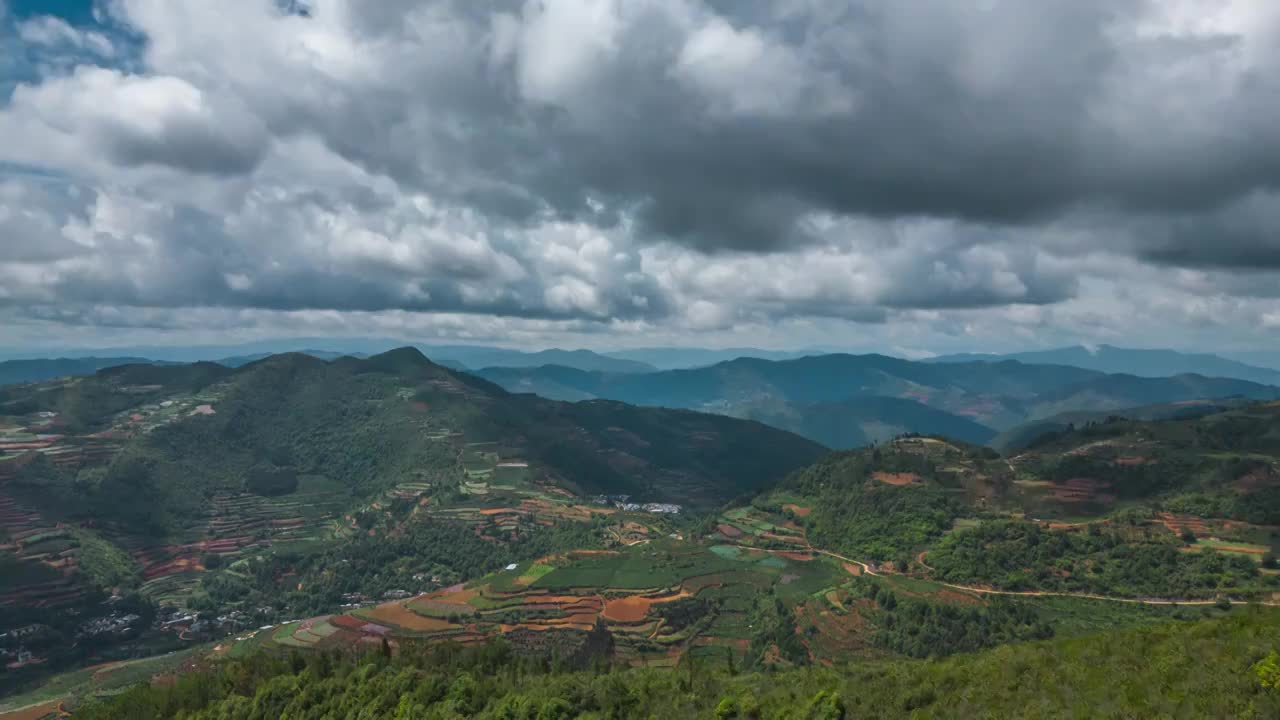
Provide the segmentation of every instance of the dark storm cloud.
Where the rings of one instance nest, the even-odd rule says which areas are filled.
[[[1135,0],[1059,0],[1033,4],[1000,0],[981,13],[961,3],[696,2],[688,0],[577,3],[504,1],[499,3],[383,2],[350,14],[354,39],[380,49],[404,76],[361,85],[314,71],[296,78],[282,68],[279,84],[241,81],[240,97],[277,135],[316,132],[332,150],[370,170],[512,221],[527,222],[544,212],[598,223],[638,210],[644,237],[673,239],[700,249],[769,250],[813,241],[798,221],[811,212],[885,217],[926,216],[1026,225],[1044,222],[1078,206],[1155,211],[1212,208],[1252,189],[1274,187],[1280,179],[1280,131],[1274,123],[1280,67],[1264,63],[1234,75],[1187,75],[1184,85],[1164,74],[1166,68],[1218,68],[1240,53],[1240,39],[1224,34],[1192,38],[1138,35],[1134,29],[1151,5]],[[261,139],[248,130],[235,135],[200,118],[186,118],[157,135],[112,134],[108,150],[122,163],[164,163],[194,172],[247,173],[261,156]],[[573,24],[592,9],[612,18],[614,33],[585,73],[547,60],[555,51],[531,42],[541,22],[566,45],[597,29]],[[1167,93],[1196,93],[1196,80],[1225,82],[1209,102],[1168,106]],[[510,39],[496,31],[507,17]]]
[[[993,2],[985,13],[960,3],[672,2],[642,3],[390,3],[364,9],[352,18],[364,42],[401,44],[405,83],[353,88],[319,76],[254,103],[276,133],[317,132],[334,151],[374,171],[519,223],[543,213],[597,223],[637,210],[644,238],[674,240],[702,250],[770,250],[813,241],[798,221],[811,212],[884,217],[923,216],[1020,225],[1040,224],[1079,207],[1151,212],[1214,207],[1252,189],[1275,187],[1280,178],[1280,131],[1274,123],[1278,66],[1265,60],[1237,74],[1188,76],[1184,84],[1165,69],[1227,67],[1241,51],[1239,37],[1142,37],[1134,29],[1151,5],[1133,0],[1057,0],[1045,3]],[[539,22],[557,22],[562,42],[575,43],[573,19],[591,5],[613,18],[615,33],[586,73],[560,84],[569,71],[547,63],[548,50],[529,41]],[[1223,83],[1205,102],[1169,102],[1170,95],[1199,93],[1198,81]],[[513,35],[505,55],[498,54],[495,18],[506,13]],[[700,41],[707,44],[702,64],[688,60]]]
[[[183,118],[167,124],[156,134],[138,132],[126,127],[114,127],[105,131],[104,147],[112,161],[123,166],[161,165],[196,174],[237,175],[251,171],[261,159],[264,151],[265,136],[238,137],[225,128],[197,120]]]
[[[1137,224],[1132,233],[1140,256],[1152,262],[1182,267],[1195,267],[1223,270],[1251,271],[1280,270],[1280,195],[1269,193],[1256,193],[1212,211],[1192,214],[1178,214],[1147,219]]]

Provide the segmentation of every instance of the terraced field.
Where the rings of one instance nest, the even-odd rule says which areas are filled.
[[[790,602],[836,588],[850,576],[836,563],[814,556],[787,558],[758,549],[726,554],[688,543],[665,540],[619,551],[578,551],[539,559],[473,582],[408,599],[355,610],[348,614],[290,624],[246,638],[234,653],[246,652],[250,646],[283,649],[412,639],[473,644],[499,635],[520,644],[536,633],[609,633],[617,657],[636,664],[671,662],[692,647],[720,646],[742,654],[750,634],[748,616],[755,598],[772,590]]]
[[[183,651],[152,657],[116,662],[85,668],[58,676],[37,691],[0,701],[0,720],[41,720],[67,716],[58,709],[64,706],[64,700],[73,697],[78,700],[113,695],[141,682],[153,682],[171,680],[175,674],[189,671],[211,654],[217,654],[221,651],[212,645],[202,644]]]
[[[804,549],[810,547],[803,530],[792,518],[782,513],[768,511],[752,506],[745,506],[727,511],[719,518],[713,538],[726,542],[764,547]],[[793,508],[800,509],[800,514],[793,510],[787,511],[794,515],[800,515],[806,509],[792,503],[788,503]]]
[[[61,518],[42,515],[32,504],[16,496],[8,486],[23,467],[41,458],[72,472],[107,466],[129,440],[194,415],[213,414],[223,388],[217,386],[191,394],[164,393],[160,386],[124,385],[114,388],[120,397],[137,399],[128,409],[109,415],[103,429],[79,430],[72,420],[55,411],[42,411],[15,417],[0,417],[0,539],[0,562],[12,564],[7,591],[0,584],[0,606],[54,607],[75,603],[85,596],[95,580],[81,565],[81,546],[86,534],[132,556],[141,568],[142,589],[156,597],[177,598],[195,582],[192,578],[170,579],[198,569],[198,557],[207,552],[234,551],[224,545],[207,546],[204,542],[187,545],[148,547],[121,533],[68,522]],[[72,379],[48,384],[50,390],[79,386],[85,379]]]
[[[646,542],[660,533],[654,527],[658,519],[643,513],[624,513],[612,507],[588,504],[564,489],[540,480],[527,461],[521,459],[517,450],[492,443],[468,443],[461,448],[460,460],[466,479],[457,487],[461,498],[445,499],[433,495],[439,488],[430,483],[407,483],[398,485],[388,494],[389,498],[415,500],[421,505],[416,512],[437,519],[461,522],[470,525],[478,537],[494,542],[512,542],[538,527],[548,527],[561,523],[590,523],[598,521],[611,521],[607,533],[617,544],[628,545]]]

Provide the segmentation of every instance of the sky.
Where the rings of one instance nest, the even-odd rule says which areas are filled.
[[[283,336],[368,336],[537,347],[618,348],[661,345],[849,348],[917,356],[956,351],[1004,351],[1088,343],[1217,351],[1272,350],[1280,334],[1280,5],[1271,0],[436,0],[0,0],[0,348],[232,342]]]

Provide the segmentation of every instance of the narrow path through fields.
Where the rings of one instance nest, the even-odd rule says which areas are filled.
[[[1173,605],[1204,606],[1216,604],[1216,600],[1170,599],[1164,598],[1130,598],[1082,593],[1039,591],[1011,591],[960,585],[930,580],[946,588],[980,594],[1022,597],[1063,597],[1148,605]],[[873,570],[873,565],[866,562],[849,558],[834,552],[810,546],[810,551],[860,566],[866,574],[883,577],[884,575]],[[1257,601],[1233,600],[1233,602],[1266,606],[1280,607],[1280,601]],[[777,550],[740,545],[734,547],[774,553],[795,552],[784,550]]]

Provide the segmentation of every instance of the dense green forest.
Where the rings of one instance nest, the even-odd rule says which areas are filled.
[[[814,513],[801,519],[815,545],[855,557],[879,561],[908,561],[914,552],[941,536],[965,510],[936,482],[896,486],[872,481],[873,472],[911,472],[930,478],[936,477],[936,469],[928,459],[903,453],[876,450],[833,454],[820,462],[791,474],[782,485],[786,490],[807,498],[813,503]]]
[[[835,719],[840,718],[1156,717],[1275,718],[1280,711],[1280,671],[1276,670],[1280,638],[1280,615],[1272,609],[1246,608],[1221,619],[1163,625],[1071,639],[1023,643],[937,661],[871,661],[835,668],[809,668],[771,673],[738,673],[715,658],[686,659],[675,669],[620,669],[600,663],[574,670],[552,660],[521,657],[501,643],[470,649],[405,645],[395,654],[386,647],[362,656],[305,655],[261,656],[222,662],[204,672],[182,676],[173,684],[142,686],[76,711],[80,720],[185,718],[189,720],[234,720],[256,718],[507,718],[516,719],[685,717]]]
[[[1047,530],[1035,524],[1014,522],[991,522],[944,537],[927,556],[939,579],[962,584],[987,584],[1007,590],[1038,590],[1087,593],[1125,597],[1210,598],[1220,595],[1236,596],[1280,589],[1276,576],[1261,574],[1255,562],[1237,555],[1209,551],[1193,553],[1181,552],[1179,543],[1172,538],[1162,541],[1136,542],[1093,526],[1086,533]]]
[[[211,573],[189,602],[196,610],[246,609],[264,605],[290,608],[292,614],[320,614],[338,607],[344,594],[355,593],[378,599],[389,591],[421,587],[423,577],[435,578],[434,586],[447,585],[484,575],[512,562],[531,559],[569,548],[593,548],[601,542],[598,529],[588,524],[568,523],[532,530],[516,543],[495,544],[479,539],[471,529],[456,523],[412,523],[393,534],[355,536],[347,542],[336,544],[319,553],[277,553],[249,560],[238,573]]]
[[[860,586],[868,597],[883,611],[874,618],[877,627],[872,639],[877,645],[901,655],[918,658],[941,657],[964,652],[971,652],[1011,642],[1048,639],[1054,636],[1054,628],[1029,605],[1000,598],[987,605],[962,605],[933,602],[911,597],[901,598],[891,590],[876,583],[867,583]]]

